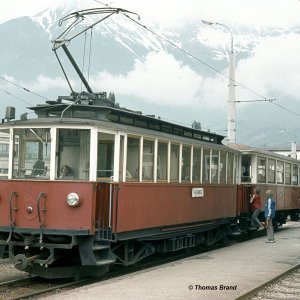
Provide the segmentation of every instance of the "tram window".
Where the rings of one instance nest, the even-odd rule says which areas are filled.
[[[139,176],[140,146],[140,138],[138,138],[128,137],[127,146],[127,165],[126,176],[127,180],[131,180],[135,181],[139,180]]]
[[[220,183],[225,183],[226,181],[226,152],[222,151],[220,151],[220,165],[219,163],[220,169]]]
[[[227,168],[227,183],[229,184],[233,184],[234,182],[234,154],[230,152],[228,153]]]
[[[257,160],[257,182],[264,183],[266,182],[266,159],[261,157],[258,157]]]
[[[124,124],[131,125],[133,125],[134,121],[134,119],[130,117],[122,116],[120,116],[120,122]]]
[[[236,182],[237,170],[237,163],[238,159],[237,155],[233,155],[233,184],[237,183]]]
[[[98,135],[98,146],[97,167],[97,177],[104,178],[110,178],[113,176],[114,166],[114,144],[115,136],[111,134],[108,134],[99,132]]]
[[[95,119],[96,117],[96,111],[88,111],[77,110],[73,111],[73,118],[84,118]]]
[[[157,163],[157,179],[160,180],[167,180],[167,171],[168,153],[168,143],[158,142],[158,146]]]
[[[64,179],[77,179],[88,180],[89,176],[90,154],[90,130],[84,129],[58,129],[57,157],[58,161],[57,166],[57,178]],[[61,174],[62,167],[66,165],[70,168],[70,173],[66,177]]]
[[[184,131],[183,134],[185,137],[192,138],[193,137],[193,133],[189,131]]]
[[[112,111],[111,113],[107,115],[107,118],[111,121],[120,123],[120,116],[118,115],[114,115]]]
[[[242,155],[241,166],[241,182],[251,182],[251,155]]]
[[[277,161],[276,174],[277,183],[282,184],[283,184],[284,176],[284,162],[282,161]]]
[[[191,161],[191,147],[185,146],[183,146],[182,149],[182,153],[181,170],[181,177],[182,181],[190,181],[190,177],[191,169],[190,171]]]
[[[155,130],[159,131],[160,129],[160,124],[158,124],[150,122],[149,125],[149,129]]]
[[[4,129],[0,130],[0,179],[6,179],[8,178],[8,174],[9,156],[9,130],[2,130]]]
[[[193,181],[198,181],[199,183],[201,176],[201,149],[195,148],[193,150]]]
[[[219,165],[219,151],[213,150],[212,152],[212,156],[211,173],[211,182],[214,183],[218,183]]]
[[[5,142],[3,143],[2,141],[0,144],[0,157],[8,157],[9,155],[9,139],[6,144]],[[1,136],[1,131],[0,134]]]
[[[285,184],[290,185],[291,183],[291,164],[289,163],[285,163]]]
[[[268,182],[271,183],[275,183],[275,171],[276,161],[273,159],[268,159]]]
[[[210,149],[203,149],[203,164],[202,177],[203,175],[202,182],[205,183],[209,183],[210,179]]]
[[[202,135],[197,133],[194,133],[193,135],[194,139],[202,140],[200,139],[202,139]]]
[[[179,145],[177,144],[171,144],[171,153],[170,164],[171,162],[170,171],[170,179],[173,181],[178,181],[179,179]]]
[[[298,167],[297,165],[293,165],[293,169],[292,184],[294,185],[298,185]]]
[[[182,136],[183,134],[181,133],[183,133],[181,128],[178,128],[174,127],[173,130],[173,134],[175,135]]]
[[[138,127],[147,128],[148,126],[147,122],[143,120],[137,119],[135,119],[134,124],[134,125]]]
[[[145,140],[144,138],[143,145],[143,159],[142,176],[143,180],[153,180],[154,160],[154,142],[149,140]]]
[[[167,125],[163,125],[162,123],[161,127],[161,131],[167,133],[172,133],[172,127]]]
[[[51,142],[50,129],[46,129],[36,128],[32,129],[30,128],[14,129],[14,149],[13,166],[14,164],[13,173],[13,178],[20,178],[24,179],[26,178],[49,179],[50,175],[50,158]]]

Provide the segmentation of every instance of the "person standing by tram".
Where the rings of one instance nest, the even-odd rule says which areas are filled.
[[[266,192],[267,196],[267,200],[265,204],[265,208],[264,215],[266,220],[267,234],[268,240],[265,242],[269,243],[273,243],[275,242],[274,235],[273,223],[272,221],[275,216],[276,204],[275,200],[273,198],[273,194],[272,190],[267,190]]]
[[[264,228],[258,218],[259,215],[262,207],[260,195],[261,192],[259,188],[257,187],[256,186],[254,193],[250,199],[251,209],[253,212],[251,216],[251,225],[250,229],[256,229],[259,231],[263,229],[265,229]]]

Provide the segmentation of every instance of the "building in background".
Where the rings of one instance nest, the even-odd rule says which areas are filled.
[[[299,147],[297,150],[297,146],[295,142],[293,142],[292,141],[290,149],[288,146],[281,147],[277,147],[269,148],[267,150],[280,154],[286,156],[298,159],[300,160],[300,151]]]

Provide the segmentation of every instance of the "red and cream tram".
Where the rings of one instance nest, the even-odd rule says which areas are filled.
[[[202,244],[211,244],[232,233],[232,225],[236,224],[237,207],[236,200],[236,178],[239,153],[221,144],[222,136],[187,128],[117,107],[99,95],[93,99],[70,105],[61,100],[56,103],[41,105],[31,108],[38,114],[38,119],[11,121],[0,125],[1,138],[7,137],[8,153],[7,157],[8,175],[0,181],[0,244],[2,256],[8,255],[17,268],[46,277],[65,276],[74,276],[80,266],[88,270],[100,268],[106,270],[108,265],[116,261],[128,265],[156,252],[173,251]],[[62,177],[61,168],[67,165],[71,172],[66,177]]]
[[[9,112],[6,117],[7,121],[0,124],[0,140],[2,152],[0,152],[0,257],[9,259],[18,269],[47,278],[68,277],[107,272],[111,264],[118,263],[129,265],[155,253],[160,253],[216,243],[241,232],[237,224],[247,231],[249,212],[248,204],[251,185],[260,183],[264,188],[276,188],[279,209],[282,213],[279,223],[284,223],[287,214],[297,215],[299,208],[299,165],[298,161],[252,150],[223,146],[223,136],[173,124],[163,120],[119,107],[113,100],[106,97],[106,93],[94,93],[66,47],[77,34],[70,38],[65,37],[84,15],[104,13],[108,16],[128,11],[104,8],[80,11],[66,16],[61,22],[75,18],[68,29],[54,41],[54,52],[62,47],[88,91],[76,94],[73,89],[70,97],[59,97],[57,101],[51,101],[31,108],[38,118],[15,120]],[[240,179],[240,173],[247,170],[249,175]],[[101,21],[96,21],[90,28]]]

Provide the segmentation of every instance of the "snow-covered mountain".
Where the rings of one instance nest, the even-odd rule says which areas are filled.
[[[196,120],[200,121],[203,127],[226,135],[227,121],[227,98],[228,50],[229,34],[220,28],[216,30],[194,22],[185,23],[173,30],[163,30],[154,25],[148,26],[148,30],[120,13],[102,22],[90,30],[74,39],[68,46],[76,61],[93,87],[94,91],[114,91],[120,104],[124,106],[188,124]],[[0,58],[1,77],[44,96],[49,99],[55,99],[58,95],[69,94],[68,86],[52,49],[52,42],[72,20],[65,22],[61,28],[57,22],[63,17],[74,11],[84,9],[81,2],[71,1],[66,4],[51,8],[31,17],[22,17],[0,24],[1,53]],[[238,142],[262,146],[277,144],[274,138],[274,132],[282,135],[282,145],[296,139],[294,132],[299,120],[297,116],[289,116],[287,121],[282,117],[283,111],[272,107],[269,102],[258,106],[244,104],[237,109],[237,130]],[[239,32],[234,32],[236,63],[237,67],[247,69],[247,63],[253,59],[255,49],[259,48],[261,43],[270,37],[282,35],[281,29],[270,32],[266,30],[259,32],[245,28]],[[16,106],[19,113],[23,113],[27,107],[44,101],[3,80],[0,81],[2,108],[3,112],[6,104]],[[77,90],[81,88],[76,75],[60,48],[57,52],[66,71]],[[100,18],[96,16],[88,16],[76,27],[79,31],[91,24],[93,19]],[[296,99],[292,97],[285,99],[287,105],[296,105]],[[272,111],[272,118],[266,122],[265,110]],[[257,95],[249,95],[241,92],[241,96],[257,98]],[[133,20],[143,23],[143,18],[140,22],[135,15],[130,15]],[[280,91],[274,91],[274,97],[280,96]],[[254,79],[245,77],[251,84]],[[272,119],[282,119],[280,124]],[[11,93],[14,97],[9,96],[4,91]],[[255,85],[252,90],[260,90]]]

